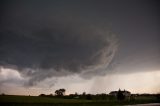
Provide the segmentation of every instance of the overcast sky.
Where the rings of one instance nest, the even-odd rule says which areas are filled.
[[[160,19],[159,8],[160,6],[158,0],[79,0],[1,0],[0,3],[0,93],[27,95],[38,95],[41,93],[49,94],[50,93],[54,93],[54,90],[61,88],[66,88],[67,94],[76,92],[80,93],[84,92],[91,93],[108,93],[113,90],[126,89],[134,93],[160,93]]]

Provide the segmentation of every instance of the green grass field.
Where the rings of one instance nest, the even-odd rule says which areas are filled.
[[[8,96],[4,95],[6,96],[0,96],[0,105],[3,106],[108,106],[123,105],[132,104],[149,103],[155,103],[160,102],[159,100],[154,97],[140,97],[133,101],[123,101],[107,100],[91,100],[75,99],[63,99],[51,97],[46,97],[30,96]]]

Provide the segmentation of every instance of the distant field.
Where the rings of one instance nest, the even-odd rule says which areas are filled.
[[[115,101],[109,100],[110,101],[106,100],[91,100],[75,99],[62,99],[51,97],[45,97],[29,96],[0,96],[0,105],[3,106],[107,106],[124,105],[131,104],[148,103],[155,103],[160,102],[156,98],[152,97],[140,97],[133,101],[117,101],[113,100]]]

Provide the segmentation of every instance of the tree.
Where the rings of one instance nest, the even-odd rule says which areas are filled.
[[[119,89],[118,93],[117,94],[117,99],[120,100],[124,100],[125,99],[125,95],[122,93],[124,92]]]
[[[83,92],[82,95],[85,96],[86,94],[86,92]]]
[[[63,89],[58,89],[60,90],[56,90],[55,93],[57,96],[61,96],[65,95],[65,91],[67,90]]]
[[[40,94],[39,96],[43,96],[42,97],[47,95],[43,94]]]
[[[65,95],[65,91],[67,90],[64,89],[59,89],[62,93],[62,95]]]

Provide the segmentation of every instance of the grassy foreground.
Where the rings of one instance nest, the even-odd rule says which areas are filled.
[[[156,103],[160,102],[159,100],[153,97],[147,98],[149,97],[140,97],[135,100],[120,101],[114,100],[91,100],[75,99],[67,99],[50,97],[46,97],[30,96],[10,96],[6,95],[4,96],[0,96],[0,105],[3,106],[107,106],[124,105],[132,104],[149,103]]]

